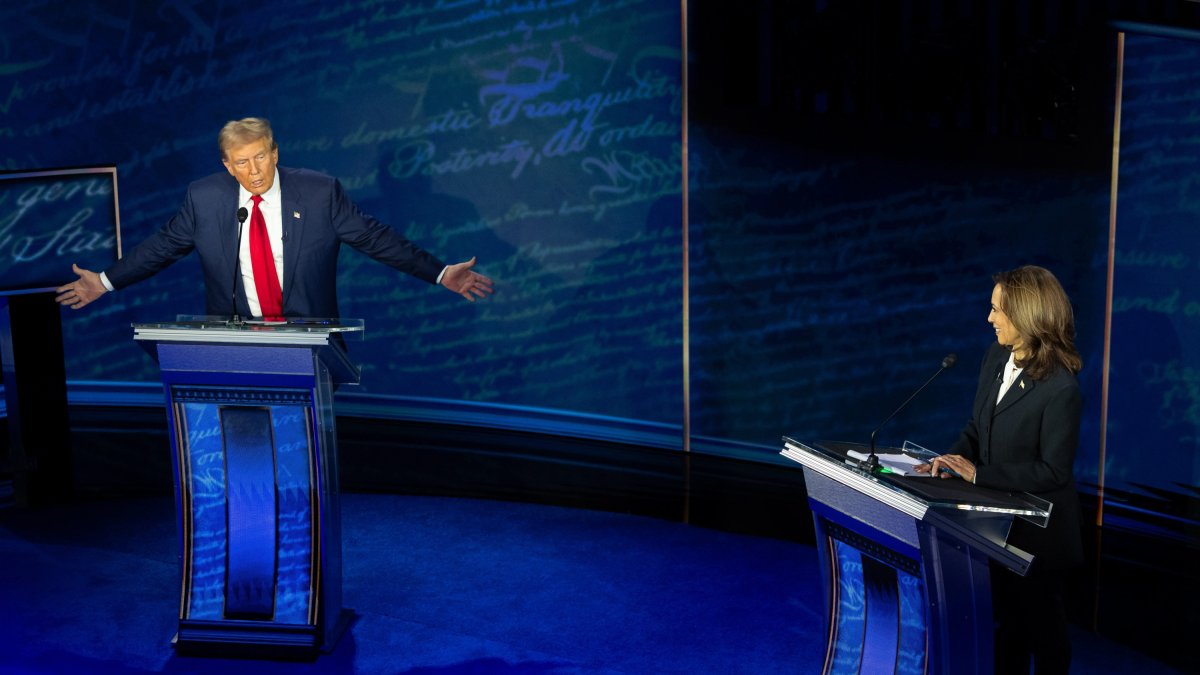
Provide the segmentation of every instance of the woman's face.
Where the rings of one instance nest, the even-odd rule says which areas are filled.
[[[1001,308],[1002,288],[998,283],[994,288],[991,297],[991,310],[988,316],[988,322],[994,327],[998,343],[1009,347],[1014,351],[1019,351],[1022,346],[1021,336]]]

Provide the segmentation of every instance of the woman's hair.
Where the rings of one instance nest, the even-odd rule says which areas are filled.
[[[264,118],[249,117],[239,120],[233,120],[226,123],[219,133],[218,144],[223,159],[227,158],[227,152],[231,147],[244,145],[265,138],[269,150],[276,150],[277,146],[273,138],[273,133],[269,121]]]
[[[1044,379],[1060,366],[1076,374],[1082,369],[1082,361],[1074,345],[1075,331],[1072,306],[1063,288],[1051,272],[1039,266],[1024,266],[1013,270],[996,274],[992,280],[1001,287],[1000,307],[1021,337],[1027,352],[1026,357],[1016,363],[1035,379]]]

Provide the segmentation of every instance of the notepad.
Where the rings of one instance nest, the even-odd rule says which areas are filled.
[[[914,470],[917,465],[928,464],[925,460],[919,459],[903,453],[875,453],[880,465],[892,473],[904,476],[929,477],[933,474],[927,472],[918,472]],[[866,461],[870,454],[851,450],[847,452],[847,456],[857,460]]]

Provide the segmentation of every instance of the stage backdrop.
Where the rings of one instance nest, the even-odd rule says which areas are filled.
[[[659,0],[607,0],[583,2],[324,2],[236,4],[104,3],[69,11],[42,3],[2,10],[5,24],[1,162],[12,169],[109,162],[119,165],[126,247],[146,238],[179,208],[188,181],[222,170],[215,137],[226,120],[254,115],[272,119],[282,165],[315,168],[339,178],[359,205],[450,263],[478,256],[481,271],[497,280],[495,298],[475,304],[392,271],[352,250],[344,250],[339,283],[342,316],[366,319],[367,340],[351,349],[364,366],[362,392],[542,407],[679,425],[682,412],[680,162],[681,114],[679,5]],[[131,341],[129,323],[204,311],[197,263],[192,259],[80,312],[65,314],[73,380],[156,379],[156,367]],[[69,280],[70,260],[63,257],[62,280]]]
[[[1196,488],[1200,483],[1200,185],[1200,120],[1196,113],[1200,100],[1200,34],[1176,32],[1149,33],[1129,31],[1125,40],[1116,223],[1109,422],[1107,441],[1106,483],[1113,497],[1194,525],[1200,517]]]
[[[338,177],[361,206],[450,262],[478,255],[481,271],[496,279],[496,296],[472,305],[346,250],[339,280],[342,314],[367,320],[367,340],[350,348],[365,368],[362,387],[381,415],[429,400],[463,402],[511,421],[545,413],[659,432],[658,442],[679,448],[684,405],[680,3],[664,0],[350,2],[239,5],[171,3],[13,4],[0,8],[0,164],[11,170],[107,163],[119,165],[123,245],[133,247],[178,210],[188,181],[222,170],[214,136],[228,119],[258,114],[273,119],[283,165],[319,169]],[[1086,412],[1077,472],[1082,483],[1097,483],[1108,201],[1108,168],[1028,161],[968,161],[945,147],[812,146],[700,121],[690,130],[690,365],[693,448],[772,458],[783,435],[861,440],[953,351],[960,361],[880,435],[885,442],[913,441],[944,449],[966,421],[980,358],[994,336],[986,321],[992,273],[1024,263],[1045,264],[1057,273],[1077,306]],[[1160,128],[1163,133],[1122,150],[1148,167],[1123,178],[1122,208],[1115,311],[1113,426],[1108,462],[1119,480],[1174,491],[1195,480],[1195,353],[1187,350],[1195,310],[1191,175],[1159,147],[1191,147],[1198,135],[1174,84],[1197,56],[1174,44],[1139,72],[1131,49],[1129,81],[1145,91],[1147,118],[1130,109],[1126,138]],[[132,343],[129,323],[203,311],[198,264],[188,259],[148,281],[65,316],[71,380],[100,387],[156,382],[156,366]],[[1148,442],[1167,450],[1174,476],[1151,475],[1136,468]],[[1148,335],[1164,341],[1143,359],[1135,346]],[[1114,59],[1086,67],[1112,69]]]

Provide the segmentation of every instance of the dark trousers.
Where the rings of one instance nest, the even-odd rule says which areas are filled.
[[[996,675],[1029,675],[1031,660],[1036,675],[1064,675],[1068,673],[1071,659],[1071,648],[1064,599],[1064,572],[1060,570],[1037,570],[1036,563],[1027,576],[1021,577],[1007,570],[992,567],[993,611],[996,622],[994,649]]]

